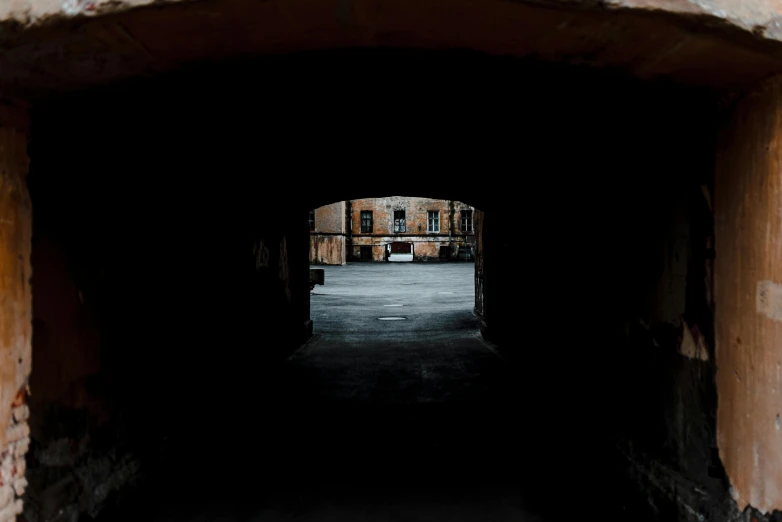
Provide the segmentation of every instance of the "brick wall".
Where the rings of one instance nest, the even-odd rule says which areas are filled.
[[[450,258],[455,258],[458,254],[459,249],[473,242],[473,232],[465,233],[461,231],[461,214],[464,209],[473,210],[473,207],[458,201],[413,197],[393,196],[382,198],[369,198],[351,201],[352,246],[350,255],[352,259],[360,259],[361,248],[371,246],[374,261],[383,261],[385,257],[385,248],[387,244],[397,241],[413,243],[415,260],[423,261],[440,259],[441,247],[450,247]],[[394,211],[405,210],[406,231],[402,233],[394,233]],[[361,228],[361,211],[372,211],[373,228],[371,233],[362,233]],[[429,211],[439,212],[439,232],[428,232]]]
[[[24,394],[20,393],[15,402],[6,436],[6,446],[0,455],[0,522],[12,522],[16,520],[16,516],[21,514],[24,508],[22,499],[28,484],[26,477],[26,456],[30,443],[30,430],[27,422],[30,412],[29,408],[24,402]]]
[[[340,233],[344,234],[346,231],[346,202],[342,201],[315,209],[315,228],[314,232],[321,233]]]
[[[310,263],[315,264],[338,265],[345,264],[347,256],[346,249],[346,234],[347,230],[346,219],[346,201],[341,201],[336,203],[320,207],[314,210],[314,230],[310,229]]]

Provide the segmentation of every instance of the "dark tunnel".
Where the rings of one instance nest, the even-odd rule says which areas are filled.
[[[454,492],[515,489],[523,492],[524,508],[542,520],[570,520],[584,509],[610,520],[673,520],[691,506],[714,517],[728,509],[728,482],[716,452],[716,399],[711,261],[714,257],[711,197],[720,106],[714,94],[661,81],[641,81],[615,73],[463,51],[423,51],[388,49],[304,53],[212,64],[70,95],[33,108],[28,183],[34,207],[33,257],[34,321],[28,520],[63,512],[110,521],[145,516],[159,504],[201,502],[242,507],[248,520],[253,505],[282,504],[305,510],[302,493],[340,483],[353,493],[339,501],[359,504],[369,488],[392,495],[403,491]],[[392,192],[464,201],[481,209],[476,229],[482,263],[476,265],[475,329],[502,354],[503,397],[493,402],[404,406],[307,404],[306,388],[286,359],[311,336],[307,211],[325,203]],[[694,357],[681,356],[689,341],[706,348]],[[431,450],[424,441],[440,440],[446,449]]]

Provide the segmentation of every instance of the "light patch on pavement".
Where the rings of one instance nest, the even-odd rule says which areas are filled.
[[[438,294],[448,295],[452,295],[455,293],[453,292],[441,291],[443,292],[438,292]]]
[[[401,316],[389,316],[385,317],[378,317],[379,320],[384,321],[392,321],[405,320],[408,318]]]
[[[402,304],[387,304],[382,306],[386,307],[400,307],[405,306]]]

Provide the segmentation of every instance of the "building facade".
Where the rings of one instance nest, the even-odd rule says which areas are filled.
[[[309,219],[310,239],[310,264],[343,265],[347,261],[346,236],[347,238],[349,216],[347,212],[347,202],[343,201],[324,206],[310,211]]]
[[[475,208],[458,201],[412,197],[393,196],[381,198],[371,198],[348,201],[322,207],[310,212],[311,250],[310,261],[314,264],[343,264],[347,261],[387,261],[391,262],[473,260],[475,235],[474,218]],[[337,225],[340,216],[344,217],[342,228]]]

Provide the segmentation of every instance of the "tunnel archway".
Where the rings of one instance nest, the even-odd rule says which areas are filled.
[[[726,87],[746,85],[780,72],[778,38],[774,31],[775,8],[769,4],[747,6],[725,2],[668,2],[658,5],[646,1],[628,0],[597,6],[582,6],[559,0],[510,3],[498,0],[478,4],[460,0],[397,3],[392,6],[373,0],[333,5],[315,0],[256,4],[240,0],[225,0],[218,3],[170,1],[163,9],[144,0],[135,0],[120,4],[100,0],[93,2],[72,2],[66,5],[29,1],[8,8],[6,19],[9,56],[0,81],[8,95],[36,101],[58,94],[176,70],[197,63],[215,63],[240,57],[355,48],[373,49],[394,48],[438,50],[471,49],[487,54],[537,58],[554,63],[587,64],[609,70],[619,69],[644,79],[671,79],[680,83]]]
[[[524,368],[524,412],[545,428],[523,443],[551,457],[531,466],[543,483],[554,484],[573,467],[592,470],[609,461],[613,475],[592,486],[626,488],[627,474],[643,483],[654,481],[640,469],[648,461],[671,467],[691,465],[713,495],[703,509],[713,509],[724,479],[700,453],[713,442],[711,387],[713,366],[681,352],[690,324],[697,324],[711,357],[707,240],[712,232],[708,208],[718,107],[712,93],[630,79],[625,76],[466,53],[416,53],[408,51],[364,54],[357,69],[355,52],[333,52],[340,80],[317,91],[306,80],[325,56],[301,55],[266,63],[265,73],[285,80],[268,88],[262,80],[251,82],[257,62],[225,65],[113,88],[38,109],[31,145],[31,191],[36,209],[36,240],[63,250],[80,289],[65,298],[92,305],[104,339],[97,360],[110,389],[89,388],[92,367],[52,384],[52,397],[72,393],[110,397],[117,409],[97,404],[93,416],[121,411],[146,463],[165,452],[162,432],[197,449],[200,443],[226,439],[228,418],[246,428],[259,380],[273,382],[274,364],[309,337],[306,211],[322,203],[387,192],[396,179],[417,193],[466,201],[485,210],[486,280],[484,333]],[[643,490],[674,514],[686,509],[662,493]],[[42,367],[53,350],[41,334],[34,351]],[[367,71],[368,56],[377,82],[354,97]],[[271,441],[250,451],[258,462],[275,447]],[[33,430],[42,447],[53,442],[41,424]],[[468,74],[486,80],[479,86],[458,80]],[[596,490],[587,486],[574,495],[586,501]],[[39,313],[39,330],[56,322]],[[690,398],[678,394],[687,386],[698,389]],[[216,415],[226,423],[206,423],[203,416]]]

